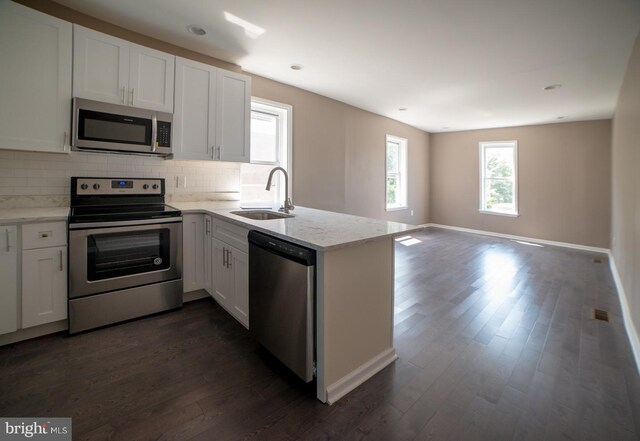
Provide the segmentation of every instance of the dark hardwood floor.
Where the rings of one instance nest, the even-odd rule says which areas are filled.
[[[636,440],[640,433],[640,380],[633,360],[606,257],[584,252],[523,244],[508,240],[433,229],[414,236],[423,242],[409,247],[396,244],[395,346],[400,359],[331,407],[316,401],[314,385],[303,385],[253,342],[247,331],[211,300],[194,301],[175,311],[71,337],[57,334],[0,348],[0,416],[72,416],[74,440],[235,440],[244,439],[267,440],[467,440]],[[591,315],[593,307],[609,311],[610,322],[595,321]]]

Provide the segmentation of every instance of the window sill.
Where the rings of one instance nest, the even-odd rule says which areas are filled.
[[[519,213],[506,213],[494,211],[484,210],[480,209],[479,212],[482,214],[486,214],[502,216],[509,217],[519,217]]]
[[[397,207],[387,207],[386,206],[385,211],[396,211],[405,210],[409,208],[408,206],[401,206]]]

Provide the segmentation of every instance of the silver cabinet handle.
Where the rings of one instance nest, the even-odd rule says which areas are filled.
[[[205,234],[208,236],[210,232],[210,221],[207,217],[205,220]]]
[[[220,146],[217,146],[217,159],[220,160],[221,158],[221,150]]]
[[[151,152],[156,152],[157,131],[157,117],[155,113],[154,113],[152,117],[152,131],[151,148]]]
[[[63,133],[63,143],[62,145],[64,151],[66,149],[67,139],[67,133],[65,130]]]
[[[59,268],[61,272],[64,270],[63,263],[63,250],[60,250],[60,268]]]
[[[215,159],[215,146],[211,146],[211,155],[212,159]]]
[[[222,265],[225,267],[227,267],[227,252],[226,248],[223,248],[223,261]]]
[[[122,90],[122,103],[125,104],[126,104],[125,96],[126,92],[126,89],[123,85]]]
[[[6,251],[9,252],[10,250],[10,233],[9,229],[6,229]]]
[[[227,268],[231,269],[232,267],[232,254],[231,250],[228,250],[227,263]]]
[[[130,92],[130,105],[133,105],[134,101],[134,88],[132,88]]]

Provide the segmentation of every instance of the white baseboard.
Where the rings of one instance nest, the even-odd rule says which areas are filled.
[[[68,328],[68,319],[58,321],[19,330],[8,334],[0,335],[0,346],[15,343],[21,341],[39,337],[49,334],[67,330]]]
[[[389,348],[343,377],[339,380],[327,387],[327,403],[331,405],[366,381],[384,368],[398,359],[397,355],[394,348]]]
[[[631,317],[631,311],[627,299],[626,293],[620,277],[614,257],[612,253],[609,253],[609,262],[611,271],[617,290],[623,315],[624,326],[630,342],[637,369],[640,375],[640,339]]]
[[[504,238],[508,239],[525,241],[529,242],[542,244],[551,246],[555,246],[573,249],[600,253],[605,254],[609,254],[610,249],[569,243],[553,241],[535,238],[526,237],[493,232],[446,225],[430,223],[423,226],[428,227],[434,227],[470,233]]]

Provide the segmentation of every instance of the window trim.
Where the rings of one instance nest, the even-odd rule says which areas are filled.
[[[519,217],[518,179],[518,140],[508,140],[506,141],[489,141],[479,142],[479,167],[480,171],[479,192],[479,202],[480,206],[478,211],[482,214],[486,214],[510,217]],[[514,185],[514,212],[510,213],[501,211],[486,209],[485,206],[485,190],[484,186],[485,180],[485,150],[490,147],[500,147],[504,148],[509,147],[513,147],[514,173],[513,181]]]
[[[285,158],[282,158],[283,152],[281,151],[277,152],[277,159],[276,163],[270,162],[249,160],[251,164],[264,165],[281,166],[287,170],[289,192],[292,198],[293,190],[293,171],[292,167],[293,149],[292,125],[293,106],[288,104],[278,102],[258,97],[252,96],[250,102],[250,111],[253,111],[254,104],[278,108],[282,111],[281,115],[286,113],[286,119],[283,120],[283,126],[278,134],[278,141],[283,137],[285,138],[286,150],[284,153]],[[283,178],[281,173],[277,173],[274,177],[275,181],[275,185],[278,190],[277,200],[281,201],[290,196],[284,194]],[[266,111],[263,113],[270,113]]]
[[[394,135],[387,134],[385,138],[385,145],[384,152],[385,156],[384,183],[384,191],[385,211],[389,212],[394,211],[407,210],[409,206],[408,163],[408,140]],[[389,142],[398,144],[399,148],[399,174],[401,184],[404,184],[404,200],[402,205],[394,206],[387,206],[387,177],[389,176],[387,170],[387,148]]]

